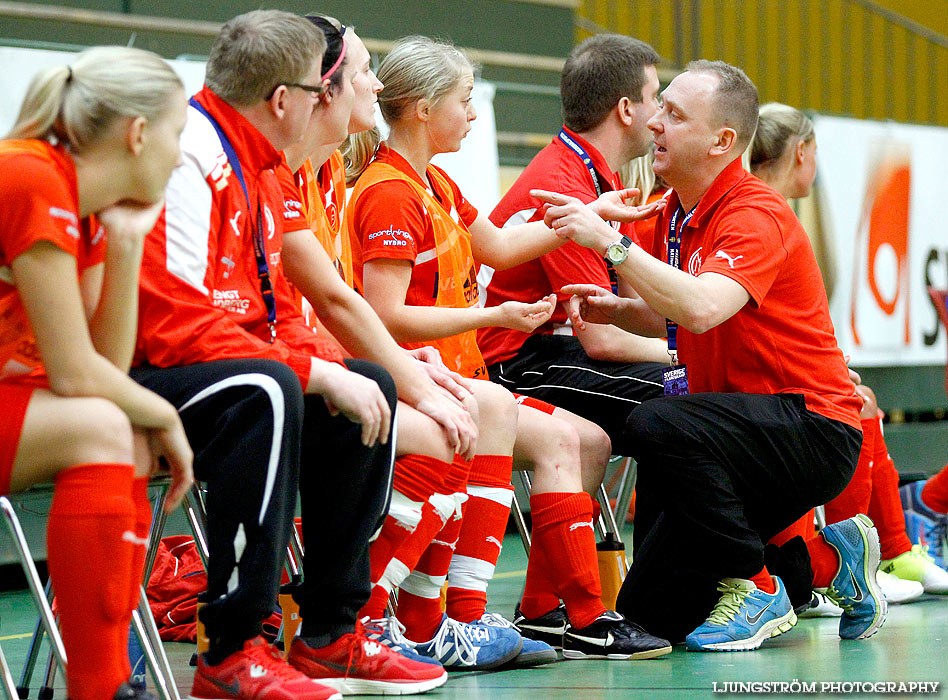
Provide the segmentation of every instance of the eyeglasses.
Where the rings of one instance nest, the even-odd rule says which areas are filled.
[[[325,85],[314,86],[310,85],[291,82],[284,82],[276,85],[267,96],[266,100],[271,99],[277,88],[281,86],[294,87],[304,90],[311,93],[316,96],[320,96],[325,93],[326,89]]]

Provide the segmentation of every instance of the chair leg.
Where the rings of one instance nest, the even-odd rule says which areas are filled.
[[[207,519],[203,496],[199,486],[195,484],[187,494],[184,503],[186,513],[202,563],[206,570],[209,551],[206,535],[206,525]]]
[[[620,482],[616,500],[615,512],[624,524],[629,509],[636,482],[637,470],[637,465],[631,457],[626,457],[622,467],[623,473]]]
[[[619,540],[619,527],[613,510],[606,491],[604,485],[600,484],[598,491],[598,499],[600,504],[601,510],[600,520],[605,522],[599,524],[603,531],[603,535],[610,533],[614,534]]]
[[[19,700],[19,690],[15,684],[12,674],[0,647],[0,685],[6,696],[7,700]]]
[[[30,550],[18,518],[10,501],[5,497],[0,497],[0,506],[7,526],[14,540],[18,556],[26,577],[34,602],[38,608],[53,650],[60,665],[65,667],[66,661],[66,653],[53,614],[36,570]]]
[[[527,526],[522,507],[514,490],[512,500],[511,511],[518,529],[525,552],[529,559],[532,542],[530,532]],[[528,497],[532,491],[532,483],[528,473],[524,471],[518,472],[523,486]]]
[[[26,661],[22,670],[18,690],[22,698],[28,697],[29,692],[29,688],[39,655],[40,649],[45,633],[45,629],[42,617],[38,616],[34,627],[34,631],[31,639]],[[45,596],[48,603],[52,598],[52,592],[51,583],[48,579],[45,588]]]

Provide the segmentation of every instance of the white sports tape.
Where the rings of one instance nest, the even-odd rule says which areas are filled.
[[[393,491],[389,511],[387,513],[399,523],[408,529],[413,531],[420,521],[422,516],[422,509],[423,503],[411,500],[406,496],[397,491]]]
[[[481,498],[492,501],[509,508],[512,502],[513,492],[512,488],[507,488],[489,487],[469,484],[467,488],[467,493],[472,497]]]
[[[410,571],[406,565],[397,559],[392,559],[386,568],[378,583],[386,592],[390,593],[394,588],[399,586],[409,575]]]
[[[434,508],[441,518],[444,523],[449,517],[454,514],[459,505],[453,495],[434,493],[428,500]]]
[[[401,584],[401,589],[418,597],[429,599],[433,599],[440,598],[440,594],[441,588],[447,578],[444,576],[430,576],[416,570],[410,573]]]
[[[451,560],[448,577],[450,581],[450,587],[487,592],[488,583],[494,575],[495,566],[487,561],[470,557],[455,554]]]

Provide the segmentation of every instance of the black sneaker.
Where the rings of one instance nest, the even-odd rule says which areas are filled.
[[[523,637],[544,642],[558,650],[563,648],[563,635],[569,623],[565,606],[561,603],[557,608],[537,618],[527,618],[522,614],[518,603],[515,608],[513,623]]]
[[[128,682],[122,684],[115,693],[114,700],[157,700],[156,696],[148,692],[144,687],[137,683]]]
[[[641,627],[627,620],[620,614],[614,611],[606,611],[591,624],[584,628],[576,629],[568,624],[563,637],[563,654],[565,659],[581,659],[585,658],[619,660],[653,658],[665,655],[672,651],[672,645],[666,640],[652,636]]]

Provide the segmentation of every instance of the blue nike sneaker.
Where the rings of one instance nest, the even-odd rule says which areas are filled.
[[[825,594],[844,610],[840,619],[839,634],[843,639],[865,639],[876,633],[884,623],[887,613],[887,602],[877,580],[876,573],[880,564],[880,545],[877,531],[870,519],[865,514],[858,514],[852,518],[826,526],[820,533],[826,542],[837,551],[840,561],[840,567]]]
[[[722,595],[706,621],[686,637],[686,648],[690,651],[748,651],[757,649],[766,640],[790,630],[797,623],[797,617],[792,607],[782,581],[779,577],[773,576],[776,591],[772,594],[761,591],[750,579],[726,578],[719,583],[718,590]]]
[[[906,533],[912,543],[927,547],[927,553],[938,567],[945,569],[948,555],[948,515],[936,512],[929,508],[921,499],[921,492],[927,481],[916,481],[900,487],[900,498],[903,506],[906,529]]]

